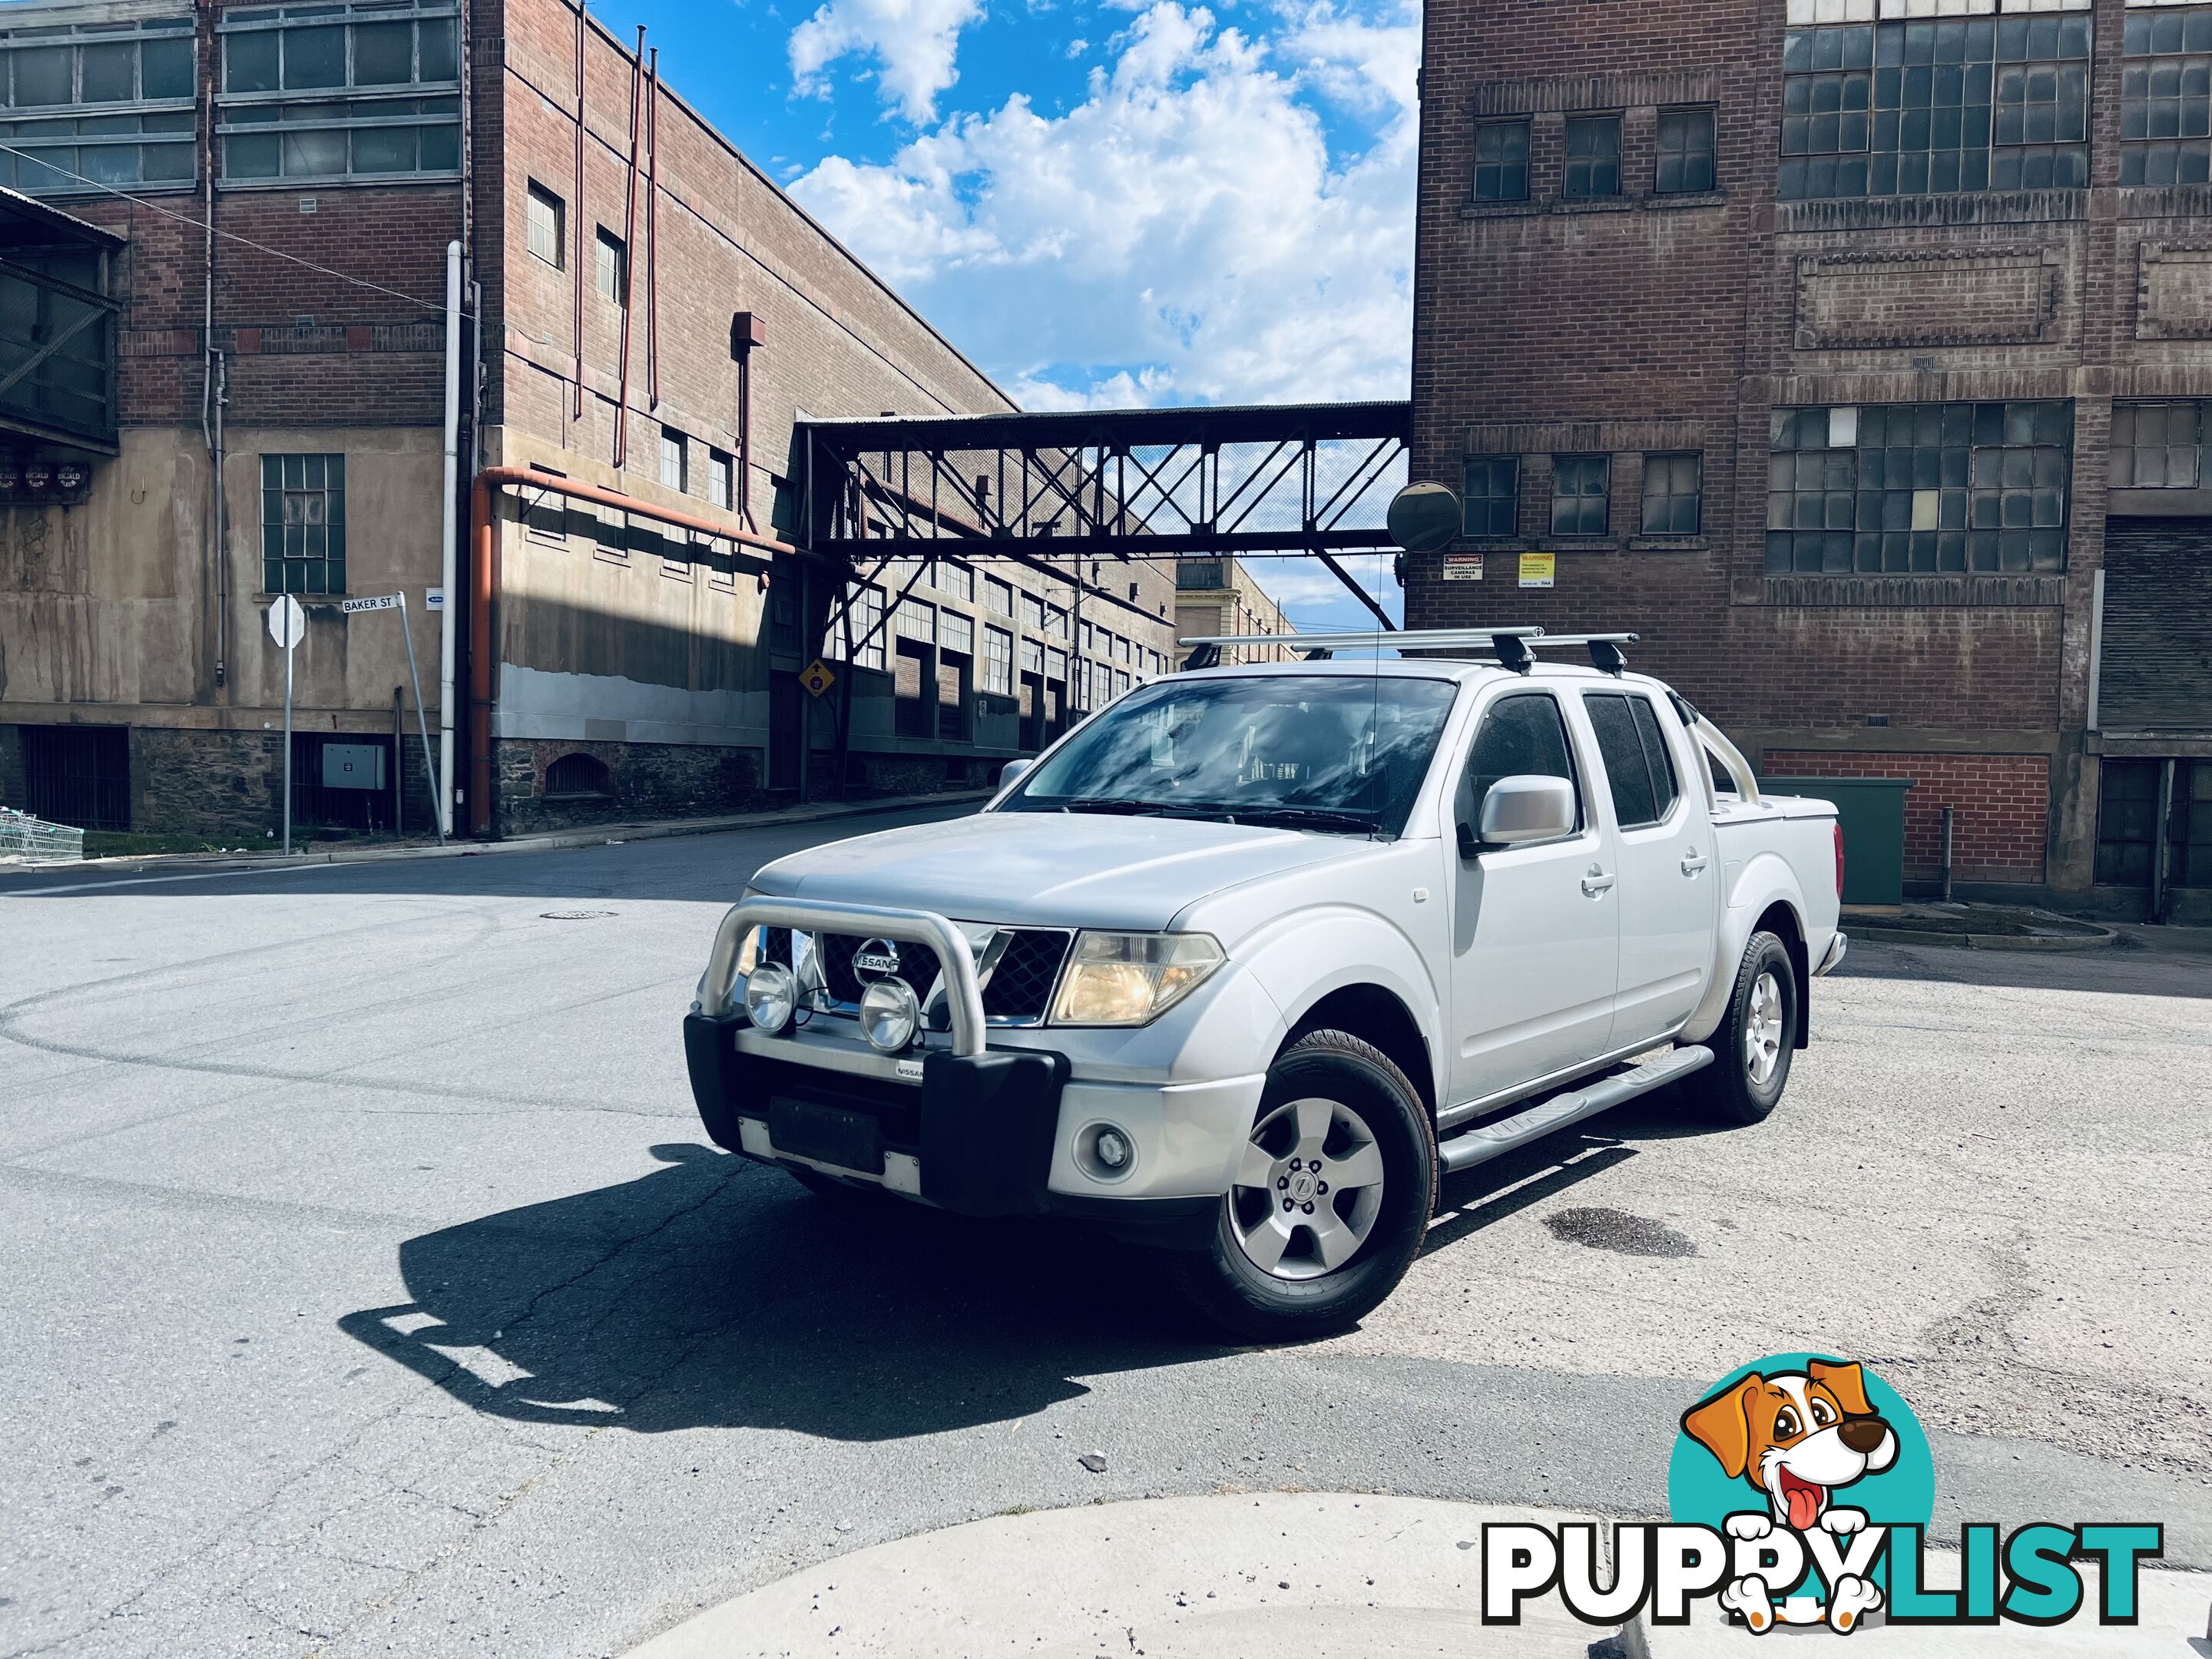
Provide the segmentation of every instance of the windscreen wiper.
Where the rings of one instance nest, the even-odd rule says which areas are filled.
[[[1124,815],[1148,815],[1163,813],[1170,810],[1165,804],[1131,798],[1076,797],[1056,802],[1058,810],[1064,812],[1087,812]]]
[[[1251,805],[1224,803],[1209,805],[1208,810],[1239,823],[1344,830],[1366,834],[1374,833],[1377,827],[1375,815],[1351,810],[1322,808],[1292,805]]]

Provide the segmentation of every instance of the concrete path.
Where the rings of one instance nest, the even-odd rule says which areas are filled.
[[[884,1656],[925,1659],[1020,1654],[1060,1659],[1142,1654],[1154,1659],[1413,1659],[1413,1656],[1496,1656],[1499,1659],[1581,1659],[1611,1632],[1581,1624],[1553,1602],[1535,1606],[1519,1627],[1485,1627],[1480,1615],[1480,1540],[1484,1522],[1589,1519],[1565,1513],[1391,1496],[1272,1492],[1152,1499],[1005,1515],[889,1543],[827,1561],[700,1614],[634,1650],[629,1659],[749,1659],[749,1656]]]

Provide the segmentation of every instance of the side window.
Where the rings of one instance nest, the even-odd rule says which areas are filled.
[[[1626,830],[1656,823],[1669,812],[1680,794],[1675,772],[1654,711],[1645,699],[1617,694],[1586,695],[1585,707],[1595,732],[1619,825]]]
[[[1556,701],[1548,694],[1532,692],[1508,696],[1493,703],[1486,712],[1468,757],[1466,775],[1468,813],[1477,814],[1490,787],[1503,777],[1516,775],[1557,776],[1575,783],[1576,775],[1563,716]],[[1577,830],[1582,827],[1583,819],[1577,785]]]
[[[1638,733],[1642,740],[1655,798],[1656,817],[1667,817],[1680,794],[1673,759],[1656,713],[1648,700],[1638,696],[1631,702]]]

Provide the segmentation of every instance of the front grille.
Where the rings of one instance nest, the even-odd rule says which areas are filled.
[[[1006,1021],[1042,1021],[1073,935],[1062,929],[1012,930],[981,994],[985,1017]],[[859,1003],[867,984],[854,969],[854,957],[868,936],[827,934],[817,937],[817,958],[828,994],[834,1001],[848,1006]],[[902,941],[895,945],[902,962],[898,975],[926,1000],[939,977],[940,962],[930,946]],[[762,959],[795,967],[792,930],[769,928]],[[949,1030],[949,1012],[939,1006],[932,1029]]]
[[[826,934],[818,938],[825,983],[832,999],[843,1003],[858,1003],[866,985],[855,970],[853,958],[866,939],[862,936]],[[926,945],[900,940],[895,946],[901,963],[898,974],[920,996],[926,997],[938,978],[940,966],[933,951]]]
[[[986,1017],[1026,1019],[1042,1018],[1072,936],[1061,930],[1022,930],[1012,933],[988,983],[981,991]]]

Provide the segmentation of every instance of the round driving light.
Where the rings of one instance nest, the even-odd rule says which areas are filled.
[[[1094,1141],[1093,1151],[1100,1167],[1110,1173],[1119,1173],[1127,1168],[1133,1156],[1133,1149],[1127,1137],[1118,1129],[1109,1127],[1099,1129]]]
[[[744,999],[748,1016],[757,1029],[772,1033],[782,1030],[792,1020],[797,1006],[798,988],[795,976],[789,968],[773,962],[757,963],[744,981]]]
[[[915,993],[904,980],[887,977],[871,983],[862,995],[858,1014],[864,1036],[873,1046],[889,1054],[906,1048],[913,1041],[920,1027],[921,1009]]]

